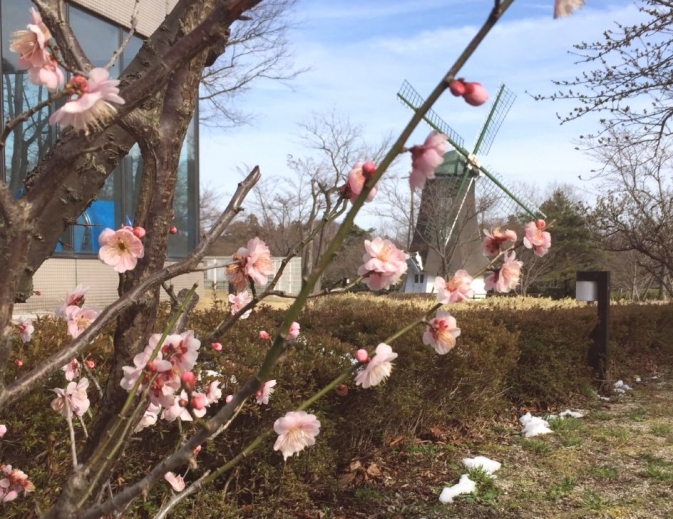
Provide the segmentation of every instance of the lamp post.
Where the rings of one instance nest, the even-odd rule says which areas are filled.
[[[592,331],[590,336],[593,342],[588,352],[587,362],[594,369],[601,380],[605,380],[610,359],[608,343],[609,335],[610,271],[583,271],[576,273],[576,300],[581,301],[597,301],[598,313],[598,323]]]

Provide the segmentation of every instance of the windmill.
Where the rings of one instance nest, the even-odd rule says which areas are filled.
[[[478,217],[477,198],[488,203],[490,214],[505,217],[522,212],[533,218],[543,218],[544,214],[534,205],[507,187],[500,176],[479,163],[478,157],[487,155],[500,128],[516,97],[511,91],[501,84],[471,153],[466,149],[462,137],[431,109],[424,116],[425,122],[433,129],[445,135],[453,149],[444,155],[444,162],[435,172],[436,178],[427,181],[422,193],[412,241],[409,249],[411,254],[410,269],[404,288],[404,292],[430,292],[434,289],[434,277],[463,268],[471,272],[477,271],[488,263],[482,253]],[[423,104],[424,100],[406,80],[397,95],[404,104],[415,111]],[[475,280],[474,288],[476,294],[485,294],[482,280]]]

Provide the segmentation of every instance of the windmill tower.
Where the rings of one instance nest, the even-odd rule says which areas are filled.
[[[436,178],[427,181],[422,193],[420,207],[411,209],[417,211],[416,225],[410,247],[409,269],[404,288],[404,292],[433,292],[435,277],[451,275],[460,268],[474,273],[489,263],[482,253],[480,225],[484,210],[488,209],[489,214],[505,217],[524,212],[532,218],[543,218],[544,214],[535,206],[506,186],[499,175],[481,165],[477,157],[487,155],[508,112],[515,99],[515,95],[501,84],[471,153],[465,148],[463,139],[431,109],[424,117],[425,122],[433,129],[445,135],[453,149],[444,155],[444,162],[435,172]],[[397,95],[404,104],[415,111],[421,106],[424,100],[406,80]],[[485,295],[483,277],[475,280],[473,287],[476,297]]]

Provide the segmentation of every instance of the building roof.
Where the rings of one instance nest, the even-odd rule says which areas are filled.
[[[71,3],[80,6],[109,20],[123,27],[129,28],[132,14],[137,0],[71,0]],[[136,31],[140,36],[148,37],[155,31],[178,2],[178,0],[141,0],[138,9],[138,20]]]

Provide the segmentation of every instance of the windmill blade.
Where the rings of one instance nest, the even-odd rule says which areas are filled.
[[[514,189],[507,186],[499,174],[491,170],[484,167],[479,167],[480,172],[484,175],[476,184],[478,196],[483,199],[490,200],[493,206],[488,210],[494,215],[505,217],[515,214],[520,213],[522,210],[534,219],[539,218],[546,218],[546,215],[534,204],[528,200]]]
[[[431,108],[423,118],[428,125],[435,130],[447,136],[448,140],[452,146],[460,151],[466,156],[469,154],[465,151],[463,138],[458,135],[445,121],[438,116]],[[423,104],[424,100],[412,86],[405,80],[397,95],[402,102],[414,111],[415,111]]]
[[[475,145],[474,155],[484,156],[488,154],[495,138],[516,97],[516,95],[503,84],[500,84],[497,94],[493,102]]]

